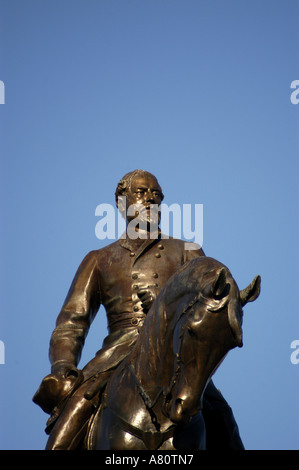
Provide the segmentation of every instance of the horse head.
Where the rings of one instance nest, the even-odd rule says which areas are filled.
[[[261,280],[260,276],[256,276],[249,286],[243,290],[239,290],[229,270],[219,263],[217,267],[211,270],[200,279],[200,287],[193,299],[180,314],[174,329],[173,340],[173,350],[175,355],[173,380],[166,394],[164,408],[165,412],[174,423],[185,423],[202,408],[202,397],[206,386],[213,374],[225,357],[228,351],[236,347],[242,347],[242,326],[243,308],[247,302],[253,301],[259,296]]]

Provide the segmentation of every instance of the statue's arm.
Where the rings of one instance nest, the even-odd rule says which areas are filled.
[[[57,318],[56,325],[50,340],[49,356],[51,364],[51,372],[57,375],[61,375],[65,377],[70,371],[75,370],[80,359],[83,346],[90,326],[101,304],[101,296],[98,266],[96,252],[90,252],[84,259],[80,265],[76,273],[62,308]]]

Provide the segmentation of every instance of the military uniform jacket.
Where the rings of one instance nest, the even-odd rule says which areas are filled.
[[[96,357],[90,361],[83,370],[86,379],[95,374],[114,368],[129,353],[135,342],[146,315],[143,311],[137,292],[140,288],[148,288],[157,295],[168,279],[186,262],[195,257],[204,255],[202,248],[187,250],[183,240],[159,237],[156,239],[143,240],[120,239],[104,248],[90,252],[84,259],[78,269],[56,323],[56,327],[51,337],[49,354],[52,365],[58,362],[62,362],[77,366],[80,358],[82,348],[91,323],[101,304],[105,307],[107,315],[109,333]]]

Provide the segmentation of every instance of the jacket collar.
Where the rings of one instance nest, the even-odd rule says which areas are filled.
[[[135,255],[133,265],[137,259],[146,251],[153,245],[158,242],[161,238],[161,234],[159,231],[156,238],[154,238],[146,239],[142,241],[139,239],[132,239],[126,236],[126,234],[123,234],[121,238],[118,240],[120,245],[131,252],[135,253]]]

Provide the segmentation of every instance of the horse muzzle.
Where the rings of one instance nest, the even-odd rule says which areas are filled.
[[[198,412],[201,408],[202,403],[201,399],[195,403],[186,396],[178,396],[174,397],[170,404],[169,409],[169,416],[170,420],[176,424],[187,424],[190,420],[192,416]]]
[[[185,413],[184,412],[184,400],[180,398],[176,398],[172,403],[170,410],[169,416],[172,422],[176,424],[183,423],[187,423],[189,420],[189,415]]]

